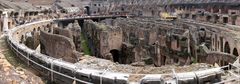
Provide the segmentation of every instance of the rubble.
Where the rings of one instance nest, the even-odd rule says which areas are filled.
[[[209,69],[211,68],[215,68],[212,65],[203,63],[199,63],[188,65],[183,66],[171,65],[167,65],[159,67],[156,67],[152,65],[148,65],[139,67],[128,65],[115,63],[109,60],[102,59],[94,57],[89,56],[88,56],[81,57],[82,60],[76,63],[79,67],[83,68],[87,68],[99,70],[109,70],[111,72],[131,73],[134,74],[168,74],[172,73],[172,69],[174,69],[177,73],[184,72],[196,71]]]

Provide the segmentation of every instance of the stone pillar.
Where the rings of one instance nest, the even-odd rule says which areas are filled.
[[[7,11],[4,11],[3,14],[3,31],[6,32],[8,31],[8,16]]]
[[[20,10],[19,13],[18,17],[24,17],[24,11]]]

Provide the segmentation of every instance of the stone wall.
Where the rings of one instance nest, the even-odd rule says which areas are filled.
[[[85,21],[84,24],[83,33],[84,31],[86,38],[87,36],[89,43],[90,41],[89,45],[93,54],[94,55],[98,57],[107,58],[109,58],[108,55],[110,52],[110,51],[115,49],[119,51],[121,50],[122,40],[122,35],[121,28],[116,28],[118,27],[111,28],[102,24],[98,24],[92,21]],[[110,31],[112,32],[109,32]]]
[[[155,21],[148,20],[148,19],[144,20],[138,19],[141,21],[139,22],[134,19],[117,19],[115,20],[105,20],[101,22],[103,23],[96,23],[92,21],[85,21],[84,24],[84,32],[89,39],[91,48],[92,48],[93,54],[94,52],[97,57],[108,58],[112,58],[113,61],[121,63],[131,63],[136,64],[141,63],[150,64],[154,63],[156,66],[160,66],[166,64],[170,64],[174,63],[172,60],[173,58],[178,60],[183,60],[182,63],[185,64],[187,59],[189,55],[183,53],[189,53],[189,49],[188,51],[189,45],[188,39],[189,37],[188,33],[189,32],[184,29],[175,29],[170,26],[170,24],[166,24],[162,25],[163,23]],[[177,53],[178,53],[183,55],[187,55],[180,58],[176,56],[173,55]],[[177,52],[176,53],[172,53],[169,51],[175,52]],[[167,34],[171,34],[168,37]],[[97,47],[94,46],[99,46]]]
[[[75,46],[72,40],[72,39],[69,38],[61,35],[46,33],[48,32],[41,31],[40,36],[41,49],[41,53],[45,54],[49,56],[53,56],[51,57],[62,59],[66,61],[74,63],[78,61],[78,59],[80,56],[79,51],[78,53],[75,49]]]
[[[53,28],[53,34],[56,34],[64,36],[68,38],[73,39],[73,35],[72,35],[71,31],[70,31],[67,29],[57,28]]]
[[[89,36],[90,46],[97,46],[100,48],[92,47],[93,53],[102,53],[102,54],[96,54],[97,57],[107,58],[111,58],[111,60],[121,63],[133,63],[133,64],[142,62],[156,65],[157,66],[176,63],[182,65],[193,63],[193,62],[218,63],[223,66],[224,64],[217,61],[216,60],[224,61],[228,63],[232,63],[239,54],[239,49],[238,47],[239,43],[237,37],[235,37],[239,35],[233,32],[240,30],[227,29],[222,26],[214,26],[209,24],[195,23],[190,22],[186,21],[180,21],[170,22],[158,21],[155,19],[148,18],[148,19],[141,18],[129,19],[123,19],[119,19],[111,20],[105,20],[100,23],[96,23],[91,21],[85,21],[83,30],[84,29],[86,36]],[[202,55],[202,52],[200,52],[200,45],[205,45],[209,52],[209,53]],[[210,57],[218,58],[217,56],[221,56],[220,57],[214,61],[208,60],[206,59]],[[114,54],[110,51],[113,50],[118,54],[116,59]],[[115,31],[114,30],[118,31],[115,38],[114,35]],[[221,59],[226,57],[229,57],[229,59]],[[116,44],[115,48],[111,43]],[[109,41],[113,39],[115,41]],[[102,52],[106,53],[104,55]]]
[[[39,45],[40,43],[40,32],[34,31],[31,32],[26,34],[25,37],[25,42],[22,43],[25,43],[26,46],[30,48],[35,50]]]

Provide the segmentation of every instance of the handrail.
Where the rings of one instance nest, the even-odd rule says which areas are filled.
[[[12,48],[26,59],[39,66],[47,70],[57,74],[71,79],[75,81],[75,80],[82,83],[89,84],[94,84],[89,82],[88,82],[74,78],[69,76],[56,71],[46,67],[30,59],[23,54],[21,54],[23,53],[19,51],[14,47],[13,46],[9,41],[8,39],[7,41],[8,43],[11,47]]]

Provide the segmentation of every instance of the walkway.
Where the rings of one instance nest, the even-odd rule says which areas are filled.
[[[0,84],[44,84],[42,80],[38,77],[32,73],[22,68],[24,65],[18,60],[20,59],[16,59],[15,54],[10,50],[9,50],[7,45],[4,39],[5,38],[1,36],[0,41]]]

